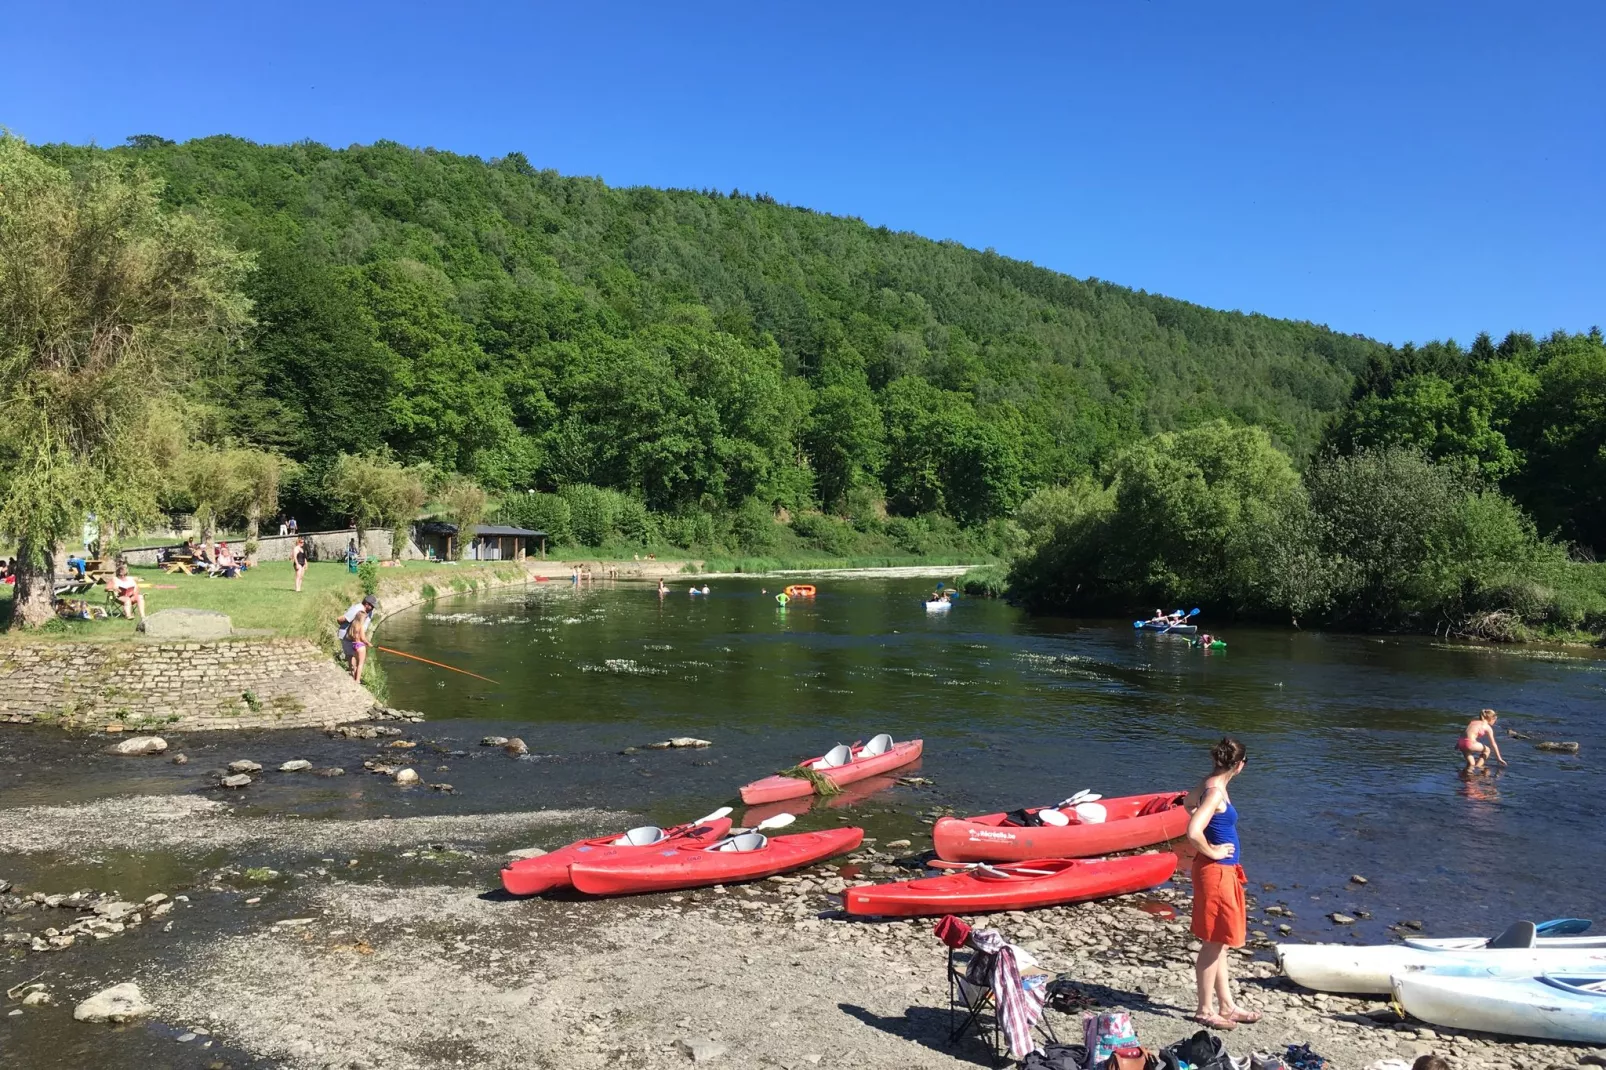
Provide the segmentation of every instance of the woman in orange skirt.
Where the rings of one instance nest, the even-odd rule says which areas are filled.
[[[1231,996],[1228,947],[1243,947],[1247,933],[1245,876],[1241,866],[1237,825],[1238,814],[1228,794],[1228,783],[1245,768],[1246,752],[1242,742],[1224,737],[1212,750],[1213,772],[1189,795],[1186,804],[1194,809],[1186,836],[1198,852],[1192,866],[1193,900],[1191,932],[1203,942],[1196,961],[1197,1009],[1193,1020],[1212,1028],[1231,1031],[1237,1024],[1258,1021],[1261,1014],[1237,1008]]]

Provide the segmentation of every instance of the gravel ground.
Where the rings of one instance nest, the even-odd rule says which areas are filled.
[[[312,890],[306,911],[318,921],[298,929],[257,931],[212,943],[186,962],[139,979],[169,1021],[202,1022],[237,1046],[300,1068],[419,1070],[458,1066],[513,1070],[535,1067],[681,1067],[694,1062],[686,1047],[704,1041],[703,1060],[729,1066],[939,1068],[984,1064],[987,1053],[975,1040],[948,1045],[944,951],[924,922],[847,921],[832,909],[830,870],[798,880],[624,901],[508,900],[442,885],[402,889],[338,883]],[[1190,943],[1183,920],[1165,921],[1124,901],[999,916],[992,923],[1033,950],[1045,968],[1073,977],[1087,1006],[1130,1009],[1143,1042],[1159,1046],[1193,1033]],[[1576,1063],[1583,1049],[1435,1033],[1415,1023],[1381,1023],[1383,1003],[1301,993],[1276,977],[1270,962],[1239,960],[1241,1004],[1264,1011],[1265,1019],[1225,1037],[1234,1055],[1308,1042],[1338,1070],[1360,1070],[1375,1060],[1438,1051],[1459,1068],[1534,1070]],[[1078,1017],[1050,1011],[1062,1037],[1078,1030]],[[1184,907],[1186,896],[1162,891]]]
[[[102,949],[97,938],[61,952],[11,949],[20,981],[42,970],[60,1008],[110,984],[135,979],[156,1007],[163,1029],[207,1028],[220,1046],[301,1070],[671,1068],[706,1062],[718,1066],[937,1068],[986,1064],[988,1054],[975,1040],[949,1045],[945,954],[926,921],[848,920],[839,910],[845,878],[834,865],[744,886],[608,901],[563,897],[516,900],[496,891],[496,855],[428,847],[442,842],[483,845],[553,826],[617,826],[623,816],[587,810],[347,821],[243,817],[226,802],[192,796],[140,796],[83,805],[0,810],[0,852],[163,851],[180,855],[243,847],[291,856],[385,850],[385,863],[354,869],[292,862],[283,875],[208,868],[185,881],[179,909]],[[1141,897],[978,919],[1032,952],[1045,969],[1074,981],[1074,1008],[1048,1016],[1063,1038],[1076,1036],[1082,1009],[1123,1008],[1133,1013],[1142,1042],[1158,1047],[1192,1034],[1193,981],[1186,886],[1170,885]],[[1276,976],[1272,962],[1245,954],[1236,959],[1241,1004],[1266,1017],[1225,1037],[1236,1056],[1307,1042],[1338,1070],[1362,1070],[1376,1060],[1438,1051],[1458,1070],[1538,1070],[1575,1065],[1589,1050],[1429,1029],[1397,1018],[1384,1003],[1302,992]],[[844,861],[885,879],[919,864],[869,845]],[[9,926],[34,933],[58,915],[41,907],[6,918]],[[86,1028],[63,1016],[64,1038]],[[1254,907],[1250,927],[1274,928]]]
[[[120,797],[77,805],[23,807],[0,811],[0,853],[72,852],[87,853],[102,850],[159,850],[187,854],[267,844],[298,848],[307,852],[375,850],[424,842],[493,842],[530,830],[579,824],[600,825],[625,819],[627,814],[585,809],[336,821],[238,815],[229,803],[190,795]]]

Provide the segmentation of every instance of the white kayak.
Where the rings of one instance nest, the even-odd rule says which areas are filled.
[[[1537,936],[1533,923],[1519,922],[1497,937],[1473,948],[1457,947],[1452,939],[1436,946],[1427,941],[1403,944],[1355,946],[1336,944],[1278,944],[1276,950],[1279,966],[1287,977],[1303,986],[1319,991],[1364,994],[1384,994],[1390,991],[1390,977],[1416,967],[1442,971],[1483,970],[1490,976],[1515,976],[1574,971],[1606,970],[1606,947],[1577,943],[1591,938]]]
[[[927,612],[938,612],[948,610],[952,608],[952,602],[945,600],[926,601],[924,605]]]
[[[1473,951],[1485,949],[1490,943],[1490,938],[1478,937],[1456,937],[1452,938],[1409,938],[1404,941],[1405,946],[1422,950],[1443,951]],[[1606,935],[1589,935],[1591,936],[1537,937],[1535,947],[1543,949],[1606,949]]]
[[[1394,997],[1411,1016],[1432,1025],[1561,1041],[1606,1044],[1606,969],[1514,977],[1450,976],[1427,970],[1410,971],[1394,977],[1392,987]]]

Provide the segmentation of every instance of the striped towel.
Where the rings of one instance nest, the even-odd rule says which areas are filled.
[[[1028,1053],[1041,1049],[1033,1038],[1032,1028],[1042,1017],[1046,991],[1042,986],[1027,987],[1023,982],[1017,961],[1019,949],[1005,941],[997,931],[989,929],[975,929],[969,943],[980,953],[971,964],[971,970],[985,970],[990,961],[991,976],[966,976],[973,982],[991,985],[997,1009],[997,1018],[1006,1036],[1011,1054],[1015,1059],[1024,1059]]]

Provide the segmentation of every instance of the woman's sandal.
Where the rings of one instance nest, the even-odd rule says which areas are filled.
[[[1231,1022],[1243,1024],[1251,1024],[1261,1021],[1263,1016],[1260,1012],[1248,1011],[1238,1008],[1234,1008],[1222,1016]]]
[[[1190,1015],[1190,1020],[1206,1027],[1223,1031],[1230,1031],[1236,1028],[1236,1023],[1229,1018],[1212,1013]]]

